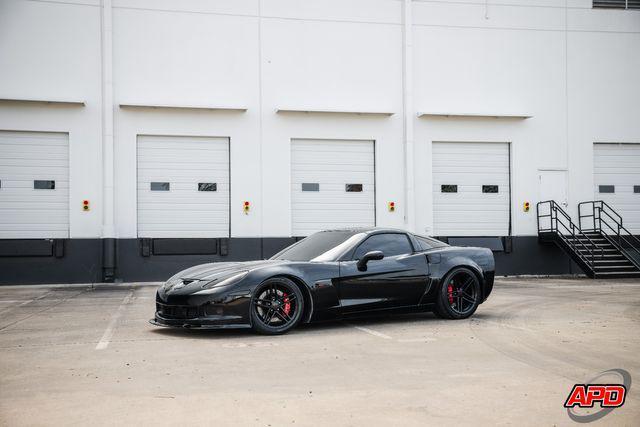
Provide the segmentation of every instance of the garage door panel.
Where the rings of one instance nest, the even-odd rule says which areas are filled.
[[[42,217],[41,213],[32,209],[23,208],[25,209],[4,209],[0,210],[3,215],[8,215],[12,216],[11,223],[14,224],[22,224],[27,225],[31,224],[38,225]],[[67,226],[68,222],[68,215],[64,212],[56,212],[53,208],[54,206],[44,208],[48,211],[47,218],[47,224],[41,224],[45,226],[48,224],[61,224]]]
[[[146,194],[141,194],[140,197],[145,198],[160,198],[164,197],[171,198],[176,197],[203,198],[207,198],[219,199],[219,193],[229,192],[229,185],[222,185],[220,182],[222,178],[217,180],[210,177],[199,177],[191,178],[188,183],[183,179],[178,180],[165,176],[151,181],[142,183],[142,188],[149,190],[151,182],[169,182],[170,186],[170,191],[150,191]],[[197,191],[199,183],[210,182],[216,183],[216,191]]]
[[[174,159],[166,158],[155,160],[148,158],[138,164],[141,169],[165,169],[163,168],[177,169],[186,167],[191,168],[187,171],[196,170],[216,170],[216,167],[226,167],[228,164],[228,160],[223,158],[224,154],[223,154],[217,158],[211,158],[211,156],[197,156],[196,154],[190,153],[193,158],[191,159],[184,156],[180,157],[176,156]]]
[[[201,224],[217,224],[219,225],[218,229],[225,229],[225,224],[219,222],[227,218],[223,215],[212,215],[206,211],[198,210],[190,212],[178,211],[173,211],[169,212],[162,210],[146,210],[145,215],[147,216],[145,224],[147,225],[168,224],[175,224],[176,220],[189,226],[188,221],[192,221],[196,220]],[[170,227],[168,228],[172,229],[175,227]]]
[[[169,209],[175,208],[179,209],[186,204],[190,203],[201,207],[210,206],[225,207],[226,209],[219,209],[223,211],[228,209],[228,203],[226,200],[218,200],[212,198],[200,197],[197,195],[193,195],[194,191],[190,191],[183,194],[177,194],[177,192],[170,192],[173,193],[165,196],[147,195],[141,195],[138,200],[145,203],[142,209],[155,204],[164,208]]]
[[[640,186],[640,144],[619,144],[597,143],[594,146],[594,199],[603,200],[613,208],[623,219],[623,224],[631,233],[640,234],[640,193],[634,193],[634,186]],[[599,193],[599,185],[615,185],[614,193]]]
[[[509,148],[508,143],[433,142],[432,146],[433,166],[433,194],[434,234],[441,236],[500,236],[508,234],[509,226],[510,195],[509,180]],[[483,193],[483,185],[498,185],[498,193]],[[456,192],[442,192],[442,185],[457,185]]]
[[[364,204],[371,207],[371,199],[373,196],[373,192],[361,193],[357,196],[350,198],[347,207],[343,201],[336,201],[337,198],[342,195],[343,192],[327,192],[327,194],[314,196],[313,194],[301,194],[297,199],[301,206],[305,204],[311,205],[316,209],[320,208],[317,203],[321,202],[323,206],[330,207],[341,207],[347,209],[352,205]]]
[[[303,139],[296,139],[292,141],[296,146],[295,153],[316,152],[320,153],[325,152],[336,152],[348,154],[351,153],[358,153],[372,155],[370,146],[373,142],[369,140],[334,140],[312,139],[305,140]]]
[[[509,214],[505,215],[505,206],[489,206],[485,208],[480,212],[475,211],[474,214],[473,221],[469,217],[468,203],[460,203],[458,204],[450,204],[445,208],[434,208],[434,212],[437,212],[441,214],[445,214],[451,217],[459,215],[461,220],[463,219],[467,222],[471,223],[484,215],[490,215],[490,217],[495,218],[497,213],[507,218]]]
[[[302,140],[301,140],[292,140],[291,149],[292,236],[305,236],[324,229],[375,225],[375,188],[374,145],[373,141]],[[346,184],[362,184],[362,192],[346,192]],[[318,191],[302,191],[302,183],[311,183],[319,185]]]
[[[316,204],[301,204],[298,210],[298,218],[308,221],[314,219],[321,221],[325,219],[324,214],[321,218],[316,212],[325,212],[325,214],[334,217],[341,217],[343,218],[352,214],[352,219],[357,220],[359,216],[369,216],[370,205],[365,203],[355,204],[347,206],[336,204],[319,209]]]
[[[336,152],[333,152],[326,155],[319,155],[315,156],[310,152],[308,156],[297,156],[296,168],[299,169],[309,167],[317,168],[319,166],[333,167],[338,166],[338,167],[347,165],[353,167],[367,168],[371,162],[371,157],[364,155],[358,155],[357,157],[349,156],[345,159],[336,159]]]
[[[68,134],[58,133],[0,131],[0,238],[69,238],[69,151]],[[34,189],[34,180],[55,180],[55,189]]]
[[[138,136],[138,237],[229,237],[229,139],[223,138],[169,136]],[[169,182],[169,191],[151,191],[151,182]],[[216,191],[198,191],[198,183],[216,183]]]
[[[46,156],[46,157],[38,159],[38,168],[42,169],[59,168],[66,168],[68,164],[68,158],[56,159]],[[4,159],[11,162],[12,169],[33,168],[33,162],[34,158],[30,158],[30,157],[26,155],[21,158],[17,158],[12,156],[4,156]]]
[[[346,178],[338,174],[321,175],[321,174],[301,176],[297,177],[295,181],[292,182],[292,190],[301,190],[302,183],[316,183],[321,184],[321,191],[328,190],[344,192],[346,184],[363,184],[363,192],[368,191],[373,191],[374,183],[374,179],[369,177],[364,177],[356,172],[352,172],[348,178],[350,182],[345,182]]]
[[[35,150],[31,151],[25,150],[19,150],[19,147],[16,147],[15,152],[12,150],[0,150],[0,154],[3,158],[12,160],[19,161],[27,160],[36,158],[46,160],[57,160],[68,161],[67,153],[62,153],[57,151],[53,152],[48,152],[44,153],[41,151]]]
[[[343,171],[348,167],[353,173],[357,173],[365,177],[370,173],[368,169],[370,166],[363,164],[364,165],[350,164],[328,164],[325,166],[314,164],[300,164],[294,171],[302,173],[307,172],[316,172],[319,176],[323,176],[327,177],[331,176],[332,172],[338,172]],[[318,161],[322,161],[319,158]],[[370,160],[369,164],[372,162]]]
[[[504,215],[503,211],[495,210],[489,210],[481,212],[474,212],[474,217],[472,223],[469,220],[468,212],[465,212],[458,209],[454,209],[452,210],[438,210],[439,213],[446,214],[450,220],[459,223],[466,223],[470,224],[483,223],[492,223],[496,222],[496,217],[504,220],[508,219],[508,215]]]

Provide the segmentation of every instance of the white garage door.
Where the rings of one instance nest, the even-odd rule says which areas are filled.
[[[292,236],[306,236],[320,230],[346,227],[375,226],[375,170],[374,141],[334,140],[292,140],[291,162],[292,166],[291,178],[292,204]]]
[[[14,132],[0,131],[0,238],[69,238],[69,153],[68,134],[58,133],[26,132]]]
[[[594,147],[594,167],[595,199],[604,201],[623,217],[623,226],[633,233],[640,233],[640,144],[610,144],[596,143]]]
[[[439,236],[504,236],[509,234],[510,209],[509,166],[509,143],[433,142],[433,191],[434,235]]]
[[[138,237],[192,238],[197,237],[208,237],[212,238],[229,236],[229,139],[220,138],[161,136],[138,136],[137,146],[138,182],[137,194]]]

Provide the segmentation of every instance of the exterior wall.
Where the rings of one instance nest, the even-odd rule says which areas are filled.
[[[408,70],[403,69],[403,0],[364,0],[299,2],[292,0],[191,1],[113,0],[113,87],[115,190],[115,237],[103,231],[102,6],[98,0],[52,1],[4,0],[0,2],[0,99],[84,100],[85,106],[0,102],[0,130],[69,132],[70,147],[70,238],[75,239],[136,239],[136,136],[141,134],[228,137],[231,142],[231,238],[290,238],[290,141],[295,138],[375,140],[377,225],[410,228],[429,235],[433,231],[431,167],[432,141],[495,141],[511,143],[512,236],[536,236],[536,211],[522,212],[521,203],[538,201],[537,169],[566,169],[569,173],[569,212],[575,216],[578,201],[593,199],[593,142],[640,142],[640,84],[636,76],[640,63],[640,11],[592,10],[590,0],[412,1],[412,61]],[[412,118],[415,211],[409,212],[405,192],[403,83],[412,82],[410,114],[427,111],[458,113],[527,114],[531,119],[451,118]],[[186,109],[120,108],[120,104],[242,107],[246,112]],[[276,109],[382,111],[393,115],[289,113],[275,113]],[[242,201],[252,201],[251,214],[243,215]],[[81,200],[91,199],[92,209],[83,213]],[[388,212],[386,202],[396,201],[396,212]]]
[[[100,237],[102,220],[102,183],[100,171],[102,166],[101,115],[100,9],[97,5],[83,5],[6,0],[0,3],[0,98],[20,99],[69,100],[85,101],[85,107],[74,106],[0,102],[0,130],[59,132],[69,132],[70,180],[70,238]],[[92,210],[87,215],[81,210],[82,199],[92,200]]]

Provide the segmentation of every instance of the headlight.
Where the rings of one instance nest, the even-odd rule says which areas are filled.
[[[161,287],[164,290],[170,290],[174,286],[182,281],[178,275],[175,275],[172,277],[164,283]]]
[[[217,288],[230,285],[239,281],[247,275],[249,271],[243,271],[238,273],[237,273],[223,279],[224,280],[210,282],[203,286],[204,289],[200,291],[194,293],[194,295],[200,295],[214,293]]]

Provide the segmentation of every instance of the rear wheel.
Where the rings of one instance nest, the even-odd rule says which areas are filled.
[[[436,316],[448,319],[464,319],[470,317],[476,310],[479,304],[480,298],[480,283],[476,275],[470,270],[461,266],[451,271],[445,278],[442,283],[436,302]]]
[[[304,300],[301,292],[294,282],[289,279],[282,277],[270,278],[264,282],[256,289],[252,298],[251,307],[251,314],[253,329],[259,333],[272,335],[285,333],[297,325],[301,318],[304,308]]]

